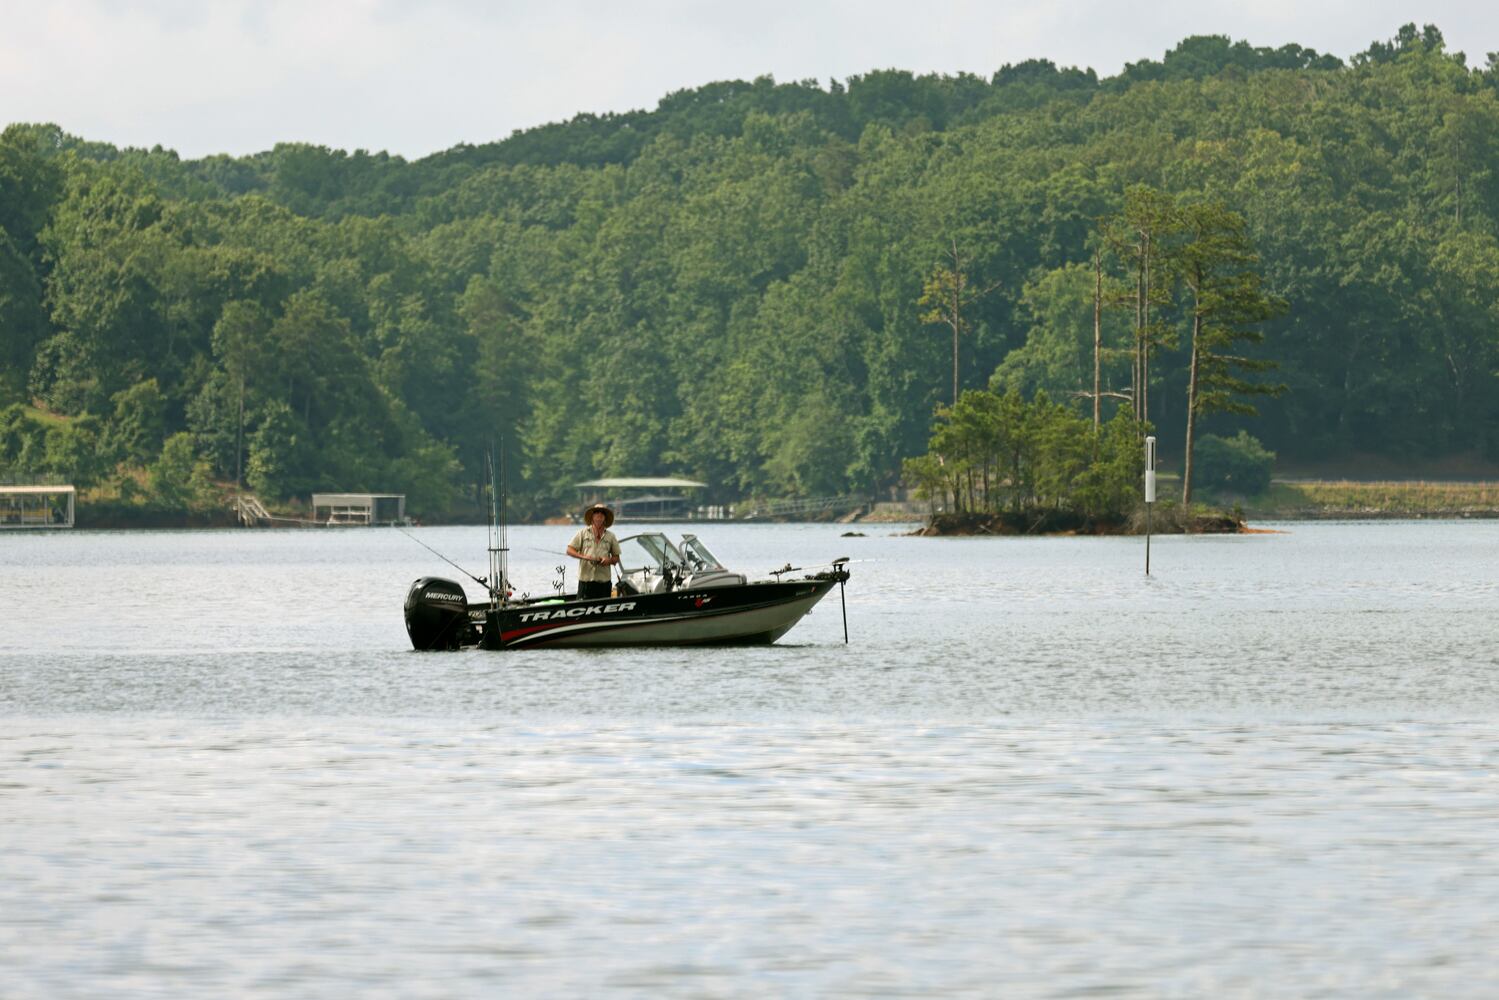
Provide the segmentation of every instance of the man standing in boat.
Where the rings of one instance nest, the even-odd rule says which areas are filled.
[[[611,566],[619,562],[620,548],[615,536],[609,529],[614,520],[613,510],[601,503],[595,503],[584,512],[585,527],[577,533],[567,548],[567,555],[580,560],[578,578],[578,599],[608,598],[611,594]]]

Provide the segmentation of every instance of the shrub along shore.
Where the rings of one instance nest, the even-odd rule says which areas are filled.
[[[1012,536],[1039,535],[1091,535],[1100,536],[1145,534],[1146,516],[1143,508],[1127,518],[1119,520],[1090,520],[1068,511],[1060,511],[990,514],[940,514],[929,517],[925,525],[913,534],[924,536],[960,536],[983,535]],[[1194,506],[1188,513],[1174,504],[1151,512],[1150,531],[1154,534],[1231,534],[1251,531],[1241,514]]]

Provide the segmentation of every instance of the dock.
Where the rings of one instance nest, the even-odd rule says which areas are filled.
[[[347,493],[315,493],[311,497],[312,518],[275,516],[253,495],[240,495],[233,500],[233,509],[240,524],[247,527],[320,527],[398,525],[411,523],[405,512],[405,494]]]
[[[71,528],[75,526],[76,501],[76,488],[70,484],[17,484],[13,485],[0,485],[0,529],[44,529]]]

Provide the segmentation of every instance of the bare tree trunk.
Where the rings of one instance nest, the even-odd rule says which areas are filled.
[[[1096,459],[1097,449],[1097,438],[1101,424],[1101,252],[1095,249],[1094,343],[1093,400],[1093,420],[1095,436],[1094,451]]]
[[[1141,291],[1145,284],[1144,264],[1135,264],[1135,355],[1130,362],[1130,379],[1133,383],[1129,388],[1130,406],[1135,412],[1135,420],[1139,422],[1139,340],[1144,334],[1144,322],[1140,319],[1145,307]]]
[[[1198,342],[1201,326],[1201,319],[1194,309],[1191,359],[1190,363],[1187,405],[1186,439],[1184,455],[1182,505],[1184,509],[1190,504],[1192,493],[1193,455],[1195,437],[1195,425],[1197,390],[1197,379],[1199,363],[1199,346]]]
[[[1151,242],[1148,235],[1145,239],[1145,259],[1143,309],[1144,320],[1141,332],[1141,384],[1140,388],[1141,402],[1141,424],[1148,420],[1149,340],[1149,319],[1151,262]]]
[[[959,324],[955,320],[952,325],[953,331],[953,373],[952,400],[955,407],[958,400],[959,386]]]
[[[243,482],[242,472],[243,444],[244,396],[244,383],[243,376],[241,376],[239,390],[237,430],[236,439],[236,479],[235,483],[236,495],[241,491]]]
[[[962,269],[960,253],[954,236],[951,246],[954,279],[952,285],[951,322],[953,330],[953,403],[956,407],[959,391],[959,344],[962,322],[961,314],[962,302],[962,293],[966,284],[966,278]]]

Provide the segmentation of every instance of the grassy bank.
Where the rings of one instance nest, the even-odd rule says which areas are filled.
[[[1281,519],[1351,517],[1499,517],[1499,482],[1360,481],[1348,480],[1308,480],[1292,482],[1276,481],[1264,495],[1238,501],[1247,516],[1262,519]]]

